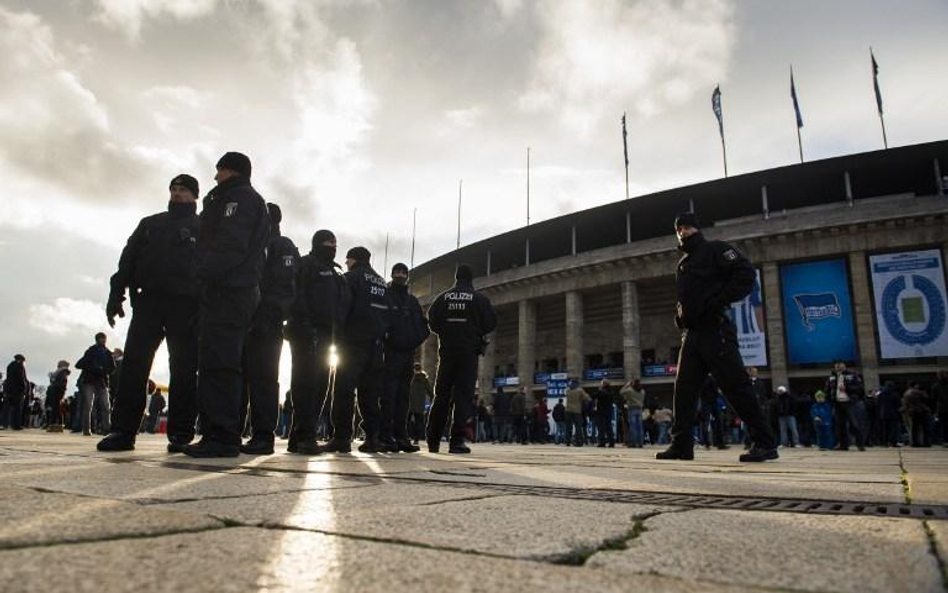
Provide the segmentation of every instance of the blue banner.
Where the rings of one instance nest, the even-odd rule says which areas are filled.
[[[783,265],[780,270],[786,338],[788,349],[788,361],[793,364],[828,363],[838,359],[852,361],[857,358],[852,306],[845,259],[831,260]]]

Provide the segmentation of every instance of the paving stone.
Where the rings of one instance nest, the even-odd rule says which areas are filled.
[[[644,522],[646,531],[630,543],[627,550],[595,554],[587,565],[598,569],[636,574],[655,574],[736,584],[775,587],[812,591],[827,591],[897,593],[943,592],[941,578],[935,558],[929,552],[929,544],[921,521],[879,518],[841,517],[741,511],[697,510],[659,515]]]
[[[82,497],[67,494],[47,493],[16,487],[1,487],[0,495],[0,548],[54,544],[58,542],[77,541],[158,534],[211,528],[222,525],[219,521],[205,516],[171,510],[149,508],[120,501]]]
[[[224,473],[174,469],[151,465],[127,464],[114,465],[84,464],[77,468],[64,467],[59,465],[30,472],[12,473],[7,479],[8,483],[63,492],[129,500],[164,501],[267,494],[308,489],[346,488],[366,486],[368,482],[351,480],[320,474],[276,474],[271,476],[233,475]]]
[[[634,585],[627,575],[527,561],[510,560],[315,534],[307,532],[236,528],[205,533],[14,551],[0,552],[0,577],[6,593],[32,593],[61,583],[77,593],[126,592],[177,593],[196,590],[235,593],[257,590],[272,592],[299,591],[329,592],[390,593],[394,591],[472,593],[496,593],[500,591],[541,591],[548,593],[587,591],[628,593]],[[763,590],[652,576],[636,576],[634,589],[659,593],[755,593]],[[55,580],[51,579],[50,567],[55,567]]]

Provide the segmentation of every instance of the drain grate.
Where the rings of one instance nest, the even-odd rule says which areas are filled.
[[[928,520],[948,520],[948,505],[929,505],[894,503],[876,503],[752,497],[717,496],[656,492],[601,490],[591,490],[534,486],[473,483],[455,483],[460,487],[478,487],[512,494],[535,495],[605,502],[651,504],[710,509],[744,510],[849,516],[886,517]]]

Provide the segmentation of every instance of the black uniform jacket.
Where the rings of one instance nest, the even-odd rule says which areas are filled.
[[[380,340],[388,333],[392,323],[390,299],[385,281],[367,264],[360,263],[347,272],[345,276],[351,297],[351,306],[347,316],[344,333],[346,342],[368,342]]]
[[[201,231],[198,241],[198,278],[206,286],[243,288],[259,286],[269,237],[269,217],[264,200],[250,184],[250,179],[244,176],[234,176],[217,185],[204,199],[201,215]]]
[[[439,295],[429,308],[429,323],[431,328],[439,337],[439,351],[441,355],[482,354],[485,343],[484,337],[495,329],[496,325],[495,311],[488,298],[476,291],[470,283],[459,282],[454,287]]]
[[[299,253],[294,243],[287,237],[281,236],[278,225],[270,228],[270,238],[260,286],[261,300],[255,315],[255,323],[280,324],[288,318],[296,295],[296,280],[299,261]]]
[[[296,288],[296,295],[284,333],[287,339],[303,341],[328,337],[331,341],[341,336],[351,304],[351,295],[345,277],[340,273],[338,264],[334,262],[321,262],[311,253],[301,258],[297,275]]]
[[[186,296],[197,296],[196,267],[196,249],[200,223],[196,211],[196,203],[189,204],[169,202],[167,211],[143,218],[129,238],[119,260],[118,270],[111,278],[111,299],[121,301],[127,287],[133,294],[140,291]]]
[[[677,298],[676,324],[683,329],[706,327],[720,322],[725,308],[734,302],[744,298],[752,291],[756,275],[753,265],[738,251],[728,244],[720,241],[707,241],[700,232],[686,238],[681,248],[685,253],[678,263],[676,272]]]

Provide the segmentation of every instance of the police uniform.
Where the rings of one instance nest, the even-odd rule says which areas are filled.
[[[142,219],[128,240],[119,260],[118,269],[110,281],[111,288],[107,309],[110,324],[119,312],[127,289],[131,300],[132,316],[127,335],[111,417],[111,435],[99,443],[100,450],[132,449],[145,410],[147,385],[155,354],[162,341],[167,340],[170,376],[167,436],[172,449],[189,443],[195,435],[198,348],[195,324],[199,307],[198,286],[196,275],[196,251],[200,225],[195,203],[168,202],[168,210]],[[170,184],[186,186],[197,197],[198,182],[189,175],[178,175]]]
[[[246,334],[260,299],[259,288],[269,236],[269,218],[265,202],[250,184],[248,159],[245,173],[225,179],[205,197],[201,214],[201,234],[198,241],[198,277],[202,284],[199,330],[199,365],[198,404],[202,427],[202,439],[200,443],[186,447],[184,453],[197,457],[237,456],[241,441],[240,410],[242,381],[241,362]]]
[[[471,270],[467,265],[460,265],[456,275],[457,285],[438,296],[429,308],[429,321],[431,328],[439,337],[439,357],[434,399],[431,406],[427,426],[427,443],[430,452],[438,452],[448,414],[454,411],[450,439],[450,451],[458,453],[470,452],[464,444],[464,430],[475,412],[474,396],[478,365],[478,356],[482,354],[485,344],[485,336],[496,328],[496,315],[488,298],[473,289]]]
[[[338,270],[339,266],[334,262],[335,248],[322,245],[324,241],[335,238],[329,231],[320,231],[314,236],[312,252],[301,258],[297,279],[297,294],[284,333],[290,344],[292,362],[291,395],[293,410],[288,447],[288,451],[308,455],[320,454],[321,450],[316,441],[318,423],[330,390],[331,370],[329,363],[330,348],[342,334],[342,330],[350,307],[351,295],[344,277]]]
[[[391,301],[393,324],[385,342],[385,383],[380,407],[381,419],[381,431],[380,435],[383,446],[389,451],[417,452],[419,448],[411,443],[407,430],[411,385],[414,374],[413,364],[415,350],[431,335],[422,309],[416,298],[409,293],[407,284],[399,284],[394,281],[388,284]],[[400,266],[407,272],[407,266],[399,263],[393,270]]]
[[[241,448],[242,452],[250,454],[268,454],[273,452],[274,435],[277,426],[279,405],[279,366],[283,343],[283,326],[295,298],[296,275],[299,257],[298,251],[292,240],[281,235],[279,224],[282,218],[279,207],[274,204],[267,204],[270,220],[270,237],[260,287],[260,303],[256,309],[246,341],[243,364],[244,380],[241,407],[242,419],[240,427],[244,427],[249,401],[250,417],[253,433],[251,441]]]
[[[730,304],[743,298],[752,290],[756,275],[753,265],[732,246],[720,241],[707,241],[699,231],[683,240],[680,248],[684,253],[676,269],[677,305],[676,323],[682,333],[682,345],[680,350],[674,396],[674,418],[671,448],[657,457],[668,459],[692,459],[694,443],[692,433],[699,396],[706,377],[710,373],[729,402],[746,425],[755,446],[750,453],[741,456],[742,462],[776,458],[774,435],[763,416],[743,364],[738,345],[735,325],[725,313]],[[698,226],[693,214],[685,213],[676,220],[676,226]]]
[[[391,323],[388,289],[384,280],[370,267],[368,251],[363,248],[355,248],[346,256],[356,260],[354,266],[344,275],[350,292],[351,304],[346,320],[340,353],[341,361],[331,407],[331,418],[334,432],[332,440],[325,447],[327,451],[348,452],[352,440],[354,405],[357,393],[359,410],[362,420],[361,427],[365,435],[365,441],[359,450],[365,452],[377,452],[380,448],[379,438],[380,426],[379,400],[383,389],[384,367],[383,341]],[[355,258],[353,252],[361,250]]]

